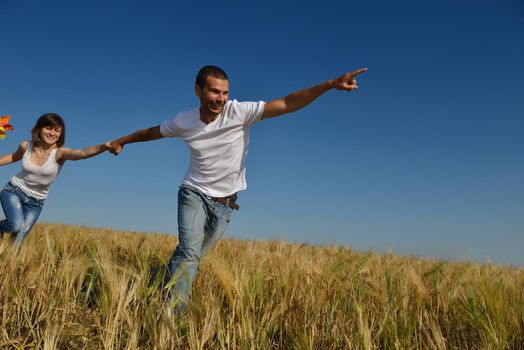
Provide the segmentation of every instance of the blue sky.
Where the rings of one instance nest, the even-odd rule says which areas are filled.
[[[156,124],[198,104],[193,90],[195,73],[202,65],[213,64],[223,67],[230,77],[230,97],[240,100],[270,100],[363,66],[370,68],[359,80],[359,90],[350,94],[332,90],[301,111],[253,126],[247,165],[248,190],[240,194],[241,211],[235,214],[226,236],[245,239],[280,239],[293,242],[349,245],[355,249],[411,255],[523,265],[524,227],[524,85],[524,2],[515,0],[489,1],[215,1],[182,2],[166,1],[0,1],[0,114],[11,114],[15,129],[0,144],[0,154],[11,152],[24,139],[40,114],[57,111],[67,122],[67,147],[79,148],[98,143]],[[176,233],[176,192],[189,163],[185,145],[177,139],[165,139],[145,144],[128,145],[118,158],[108,153],[92,159],[67,163],[52,189],[40,220],[141,231]],[[19,163],[0,168],[0,182],[4,183],[21,168]]]

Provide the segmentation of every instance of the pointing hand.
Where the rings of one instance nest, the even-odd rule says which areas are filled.
[[[338,90],[344,90],[349,92],[358,88],[357,81],[355,78],[358,75],[363,73],[367,71],[367,68],[362,68],[360,69],[346,73],[343,75],[339,77],[334,79],[332,83],[332,86]]]

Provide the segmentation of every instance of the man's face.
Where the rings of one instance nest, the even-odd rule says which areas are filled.
[[[196,85],[195,90],[197,95],[200,99],[201,105],[201,112],[208,113],[214,115],[219,115],[222,111],[228,99],[229,87],[228,80],[219,79],[211,76],[207,76],[206,83],[203,89]]]

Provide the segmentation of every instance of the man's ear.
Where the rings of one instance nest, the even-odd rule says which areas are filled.
[[[195,92],[198,97],[201,97],[202,91],[201,87],[197,84],[195,86]]]

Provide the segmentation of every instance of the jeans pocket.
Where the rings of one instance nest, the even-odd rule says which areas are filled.
[[[225,204],[216,203],[217,207],[220,212],[223,219],[227,224],[229,224],[232,216],[233,210],[233,209],[228,206],[224,205]]]
[[[18,188],[15,186],[9,181],[3,188],[2,191],[4,191],[15,192]]]

